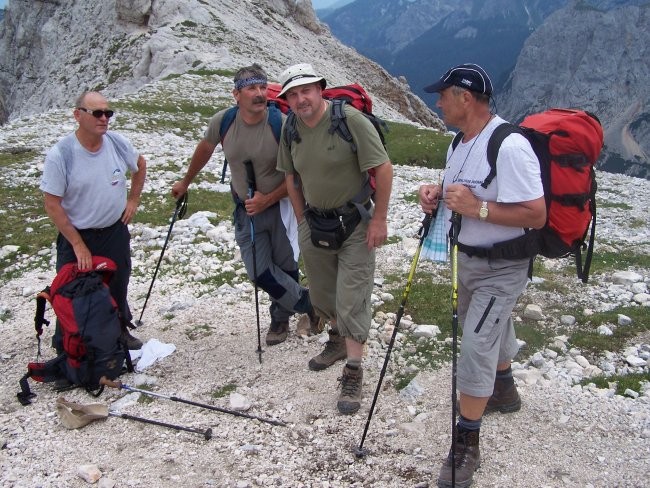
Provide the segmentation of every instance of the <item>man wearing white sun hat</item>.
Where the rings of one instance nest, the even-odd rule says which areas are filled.
[[[318,314],[331,322],[330,338],[323,352],[309,361],[309,369],[321,371],[340,359],[347,359],[341,380],[341,392],[337,405],[339,412],[352,415],[360,408],[362,381],[362,359],[363,345],[367,339],[371,321],[371,295],[374,279],[375,249],[387,239],[387,212],[392,183],[392,165],[375,129],[362,113],[346,104],[344,108],[347,124],[355,142],[355,148],[331,129],[331,102],[321,96],[327,80],[317,74],[311,65],[302,63],[289,67],[279,76],[282,87],[279,97],[286,99],[295,115],[293,125],[288,118],[283,129],[278,156],[278,169],[285,172],[288,190],[298,222],[300,248],[302,252],[313,304]],[[367,171],[374,168],[376,187],[373,195]]]

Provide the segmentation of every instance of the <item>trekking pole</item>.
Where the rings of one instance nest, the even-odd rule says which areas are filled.
[[[152,397],[165,399],[177,402],[191,405],[206,409],[228,414],[240,417],[252,419],[278,426],[286,426],[287,424],[278,420],[270,419],[248,414],[234,410],[227,409],[207,404],[192,401],[174,396],[170,396],[141,389],[130,386],[119,381],[112,381],[104,377],[100,380],[100,384],[106,385],[113,388],[122,389],[147,395]]]
[[[136,322],[137,327],[142,325],[142,317],[146,308],[160,265],[167,245],[171,235],[172,229],[177,218],[182,219],[186,212],[187,208],[188,192],[186,192],[177,200],[173,216],[172,217],[170,226],[157,264],[154,273],[152,280],[147,293],[144,305],[139,318]]]
[[[404,311],[419,258],[422,245],[428,233],[432,221],[436,216],[433,214],[425,214],[419,234],[420,240],[416,252],[412,261],[406,285],[402,297],[401,303],[397,312],[396,321],[389,343],[380,374],[379,380],[375,390],[373,399],[360,443],[355,449],[354,453],[357,458],[365,457],[367,450],[363,446],[369,427],[380,390],[387,368],[390,356]]]
[[[451,478],[452,487],[455,487],[456,464],[455,459],[455,449],[457,437],[456,421],[457,413],[457,393],[456,389],[457,385],[457,353],[458,331],[458,239],[461,223],[461,216],[456,212],[452,212],[451,223],[451,274],[452,290],[451,294],[452,314],[452,390],[451,394],[452,398],[452,438],[451,461],[452,465]]]
[[[212,429],[210,428],[204,430],[176,425],[159,421],[116,412],[109,412],[109,415],[139,422],[161,426],[176,430],[202,434],[205,440],[208,440],[212,438]]]
[[[254,215],[249,216],[250,222],[250,232],[252,249],[254,285],[257,330],[258,342],[258,347],[257,351],[260,364],[262,363],[261,332],[260,327],[259,299],[258,295],[259,293],[257,281],[256,245],[255,240]],[[254,171],[251,160],[248,160],[243,163],[246,169],[248,188],[248,198],[253,199],[256,190],[256,187]]]

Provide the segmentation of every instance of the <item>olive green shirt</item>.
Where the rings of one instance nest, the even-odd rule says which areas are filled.
[[[297,117],[297,130],[301,138],[300,142],[293,141],[290,148],[282,136],[280,143],[277,169],[289,174],[298,173],[302,184],[302,189],[306,202],[311,206],[323,209],[337,208],[350,201],[360,190],[365,180],[365,171],[389,161],[388,156],[372,123],[361,112],[345,104],[344,108],[349,129],[357,148],[357,152],[353,153],[351,145],[335,132],[331,134],[328,131],[331,124],[331,106],[326,110],[322,118],[314,128],[310,128]]]

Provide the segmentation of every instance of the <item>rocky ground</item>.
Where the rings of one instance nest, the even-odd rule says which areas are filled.
[[[384,356],[386,317],[380,313],[375,320],[376,333],[365,360],[364,402],[360,413],[349,418],[336,413],[337,381],[342,364],[318,373],[307,370],[307,360],[319,352],[324,335],[305,339],[295,335],[295,319],[287,342],[264,349],[261,365],[258,360],[253,287],[243,278],[228,222],[211,227],[200,213],[177,223],[161,269],[177,266],[184,272],[161,273],[143,318],[144,325],[134,333],[144,340],[155,339],[177,346],[175,352],[138,374],[124,374],[123,380],[133,386],[148,385],[153,391],[231,409],[230,397],[214,398],[212,393],[230,386],[250,404],[247,414],[286,421],[285,427],[160,399],[147,401],[138,394],[109,389],[98,400],[79,390],[63,393],[68,400],[85,403],[117,404],[123,413],[200,429],[212,428],[214,437],[206,441],[202,436],[114,417],[96,421],[79,430],[65,430],[54,410],[58,395],[49,385],[35,384],[36,402],[25,408],[16,401],[17,382],[36,350],[32,331],[33,293],[53,278],[50,269],[37,268],[2,286],[2,307],[11,314],[2,324],[0,419],[2,485],[13,487],[87,486],[78,473],[81,466],[95,465],[102,474],[99,486],[188,486],[249,487],[259,486],[362,487],[434,486],[438,467],[448,450],[450,430],[450,366],[420,371],[406,395],[395,390],[392,376],[401,366],[391,362],[364,445],[370,454],[357,460],[353,449],[359,445]],[[476,486],[533,486],[634,487],[647,485],[650,465],[650,397],[647,391],[637,399],[613,395],[613,391],[574,386],[565,360],[546,358],[546,369],[527,360],[517,363],[517,379],[524,404],[519,413],[486,417],[482,431],[482,466],[476,475]],[[406,273],[417,241],[406,236],[401,242],[384,247],[379,254],[378,278],[399,269]],[[235,271],[235,282],[215,289],[201,283],[196,274],[209,272],[210,253],[206,242],[224,252],[230,248],[232,260],[219,265]],[[159,253],[144,242],[162,239],[167,229],[146,229],[136,225],[134,231],[135,265],[152,270]],[[622,292],[611,294],[611,277],[595,276],[588,289],[589,302],[578,306],[598,308],[618,301]],[[391,227],[405,229],[399,222],[412,221],[417,229],[417,209],[396,202]],[[131,291],[137,311],[142,304],[152,275],[136,275]],[[417,172],[398,168],[397,193],[405,193]],[[267,299],[262,295],[261,320],[264,330],[268,322]],[[191,243],[202,233],[213,238],[199,245]],[[421,267],[435,274],[435,267],[423,262]],[[405,319],[406,332],[418,326]],[[386,290],[376,289],[377,305]],[[405,354],[397,347],[393,359],[397,360]],[[649,350],[638,343],[637,356]],[[615,218],[603,218],[605,228]]]

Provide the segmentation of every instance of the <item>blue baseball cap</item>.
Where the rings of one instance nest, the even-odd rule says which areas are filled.
[[[424,88],[424,92],[432,93],[439,92],[451,86],[458,86],[479,93],[491,96],[493,89],[492,83],[486,71],[477,64],[462,64],[448,70],[438,81]]]

